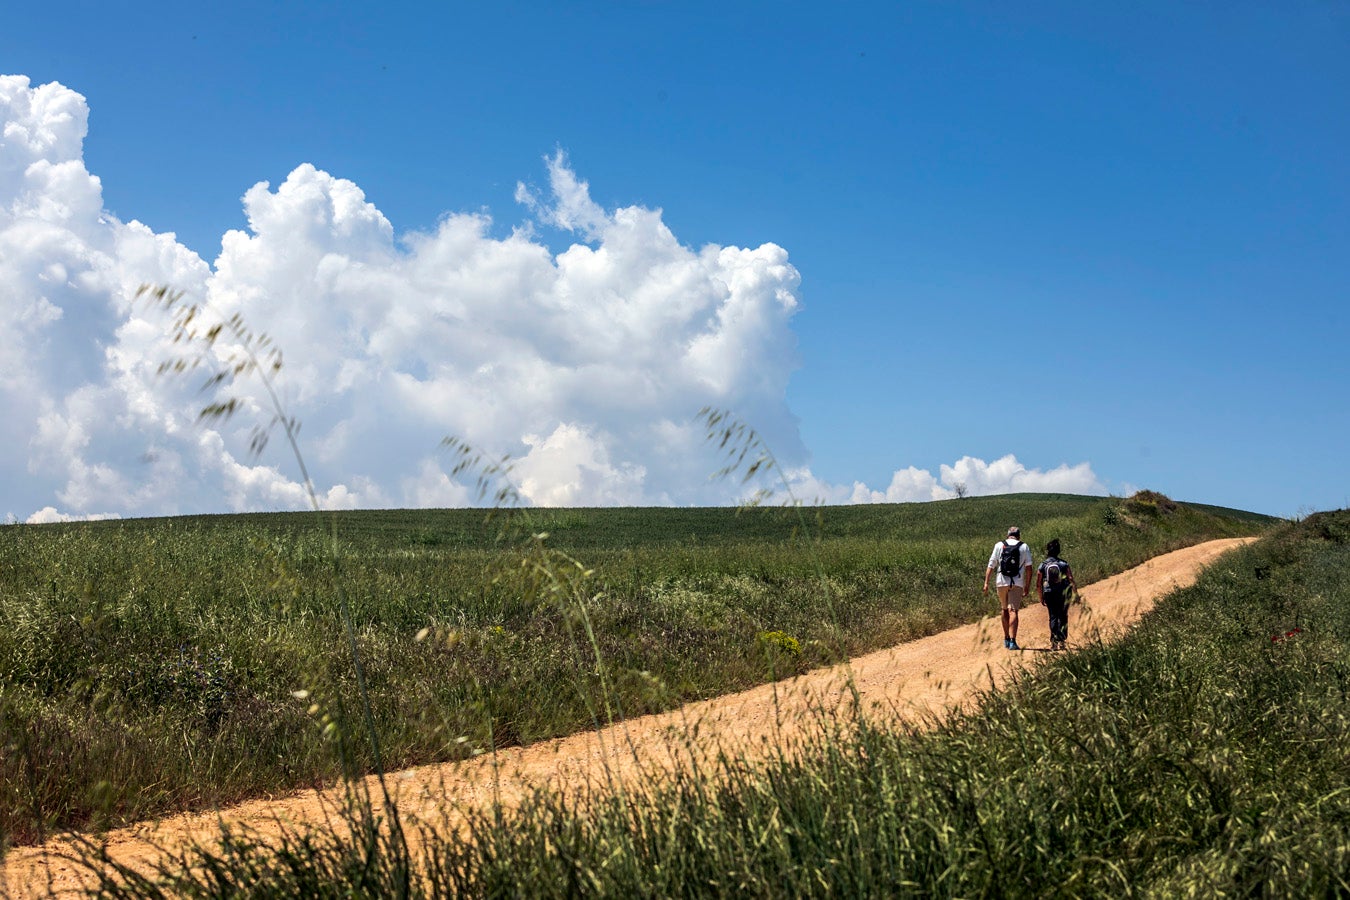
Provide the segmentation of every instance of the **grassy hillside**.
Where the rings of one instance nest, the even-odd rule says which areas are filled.
[[[482,510],[342,512],[332,519],[296,514],[200,517],[0,528],[0,835],[30,841],[53,828],[114,823],[334,779],[344,766],[366,769],[372,757],[356,723],[355,671],[337,612],[338,590],[348,597],[387,766],[399,767],[571,732],[597,722],[609,710],[631,715],[741,688],[977,618],[994,610],[978,590],[989,548],[1011,522],[1035,548],[1058,536],[1084,582],[1121,570],[1157,553],[1209,538],[1254,533],[1270,520],[1231,511],[1197,508],[1148,494],[1129,500],[1018,494],[938,503],[804,510],[805,526],[795,510],[661,509],[547,510],[487,521]]]
[[[550,796],[504,827],[488,828],[470,845],[440,848],[437,889],[442,893],[505,894],[528,885],[535,896],[564,896],[579,884],[598,894],[625,896],[1346,896],[1350,887],[1350,512],[1315,515],[1221,561],[1194,586],[1167,599],[1123,642],[1054,658],[1005,692],[987,697],[981,709],[926,734],[871,730],[840,744],[823,737],[811,756],[751,771],[734,766],[716,778],[690,776],[640,797],[579,808]]]
[[[1223,557],[1193,586],[1166,599],[1121,642],[1051,657],[969,714],[955,715],[926,732],[868,727],[844,737],[825,722],[808,753],[752,766],[735,759],[718,772],[685,772],[640,794],[568,798],[547,793],[504,815],[484,811],[469,829],[409,851],[405,842],[358,828],[356,842],[327,833],[263,848],[243,836],[174,888],[208,897],[226,889],[277,895],[537,896],[782,897],[873,896],[1142,897],[1222,896],[1325,897],[1350,895],[1350,512],[1342,510],[1283,526],[1258,543]]]

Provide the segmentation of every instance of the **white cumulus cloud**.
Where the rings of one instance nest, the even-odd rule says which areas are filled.
[[[79,521],[88,521],[111,520],[121,518],[115,513],[102,513],[75,515],[60,512],[53,507],[48,506],[28,516],[24,524],[42,524],[65,523]]]
[[[707,483],[708,458],[693,415],[704,405],[734,408],[773,437],[785,459],[806,458],[784,395],[797,356],[790,322],[798,307],[798,275],[781,246],[693,248],[680,242],[653,208],[602,209],[560,153],[547,161],[547,188],[519,194],[536,221],[571,231],[574,241],[558,253],[536,238],[528,223],[501,237],[484,214],[448,214],[433,231],[400,234],[355,184],[305,164],[276,186],[259,182],[242,195],[248,228],[225,234],[220,255],[210,266],[172,238],[103,211],[100,181],[85,170],[81,152],[89,112],[82,95],[56,84],[33,86],[22,76],[0,78],[0,261],[1,391],[18,435],[0,462],[8,474],[25,470],[29,509],[58,503],[76,516],[111,507],[131,514],[304,507],[307,491],[279,440],[258,460],[248,454],[250,428],[271,415],[266,395],[257,382],[239,382],[245,410],[231,421],[196,423],[196,381],[160,377],[157,366],[174,355],[163,313],[133,300],[141,283],[172,285],[224,318],[237,314],[283,349],[285,365],[276,383],[287,412],[302,422],[301,441],[321,504],[335,507],[466,502],[471,497],[449,475],[440,440],[453,435],[496,455],[511,454],[523,499],[538,504],[721,502],[734,489]]]
[[[963,481],[971,494],[1016,490],[1100,491],[1087,464],[1040,472],[1007,457],[988,464],[968,457],[934,474],[911,468],[898,471],[886,488],[827,485],[813,477],[785,391],[798,359],[792,321],[799,307],[799,276],[783,247],[688,246],[671,232],[658,208],[600,206],[561,152],[546,160],[547,186],[516,190],[528,221],[504,233],[483,213],[447,213],[433,230],[400,232],[353,182],[302,163],[279,184],[257,183],[242,194],[248,228],[224,234],[219,256],[209,264],[173,238],[104,211],[101,182],[82,162],[89,110],[83,96],[59,84],[33,85],[22,75],[0,80],[0,397],[12,439],[0,445],[10,515],[42,522],[101,516],[306,507],[309,493],[278,434],[260,458],[249,454],[251,430],[272,417],[268,395],[255,379],[233,385],[244,407],[232,420],[198,421],[200,374],[164,378],[157,367],[176,355],[164,313],[135,298],[140,284],[170,285],[221,317],[237,316],[281,347],[285,364],[274,385],[287,412],[302,423],[300,439],[319,504],[330,508],[465,505],[476,497],[440,445],[450,435],[481,449],[491,458],[512,457],[512,474],[525,502],[543,505],[709,504],[735,501],[741,484],[707,479],[716,462],[695,415],[703,407],[729,409],[759,430],[803,495],[835,502],[938,499]],[[535,224],[563,230],[571,244],[556,251],[537,236]]]
[[[803,502],[837,504],[920,502],[961,497],[1029,492],[1037,493],[1106,494],[1107,490],[1086,462],[1072,466],[1064,464],[1050,470],[1028,469],[1011,454],[990,463],[970,456],[963,457],[952,465],[940,465],[938,474],[911,466],[895,471],[885,488],[873,488],[862,482],[855,482],[850,486],[836,485],[818,480],[807,468],[787,470],[787,487],[795,497]]]

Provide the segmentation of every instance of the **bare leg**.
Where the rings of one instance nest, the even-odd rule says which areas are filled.
[[[1005,643],[1013,637],[1010,631],[1010,610],[1008,602],[1009,586],[998,586],[997,593],[1001,608],[1001,621],[1004,633]]]
[[[1001,618],[1005,635],[1005,643],[1011,642],[1011,646],[1016,646],[1016,639],[1019,621],[1019,611],[1022,593],[1021,589],[1015,586],[998,587],[998,593],[1002,609]]]

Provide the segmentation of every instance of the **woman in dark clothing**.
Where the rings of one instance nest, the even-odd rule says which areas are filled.
[[[1053,539],[1046,545],[1045,558],[1038,568],[1036,584],[1043,605],[1048,608],[1051,650],[1066,650],[1068,627],[1067,608],[1078,588],[1068,562],[1059,557],[1061,548],[1059,539]]]

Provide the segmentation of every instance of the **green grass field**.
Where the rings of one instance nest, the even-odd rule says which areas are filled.
[[[808,751],[753,764],[731,759],[719,771],[681,772],[643,792],[573,797],[542,793],[516,811],[480,811],[470,830],[433,838],[414,851],[359,807],[349,814],[356,838],[326,831],[262,846],[244,834],[165,865],[163,886],[182,896],[302,896],[967,897],[1330,897],[1350,892],[1350,514],[1343,510],[1280,526],[1257,543],[1224,556],[1193,586],[1168,597],[1121,641],[1048,657],[975,709],[922,729],[837,729],[823,719]],[[128,897],[161,896],[150,882],[125,883],[113,872],[104,885]]]
[[[1181,504],[1146,495],[1133,499],[1014,495],[934,503],[813,509],[778,509],[583,509],[534,511],[486,521],[482,510],[220,516],[1,528],[0,545],[0,833],[10,843],[35,841],[55,829],[97,827],[319,783],[372,764],[355,689],[355,670],[335,600],[340,585],[348,598],[386,767],[392,769],[569,733],[616,713],[634,715],[749,686],[976,619],[994,610],[978,590],[989,548],[1014,521],[1035,549],[1058,536],[1083,583],[1120,571],[1155,554],[1213,537],[1258,533],[1272,521],[1242,512]]]

